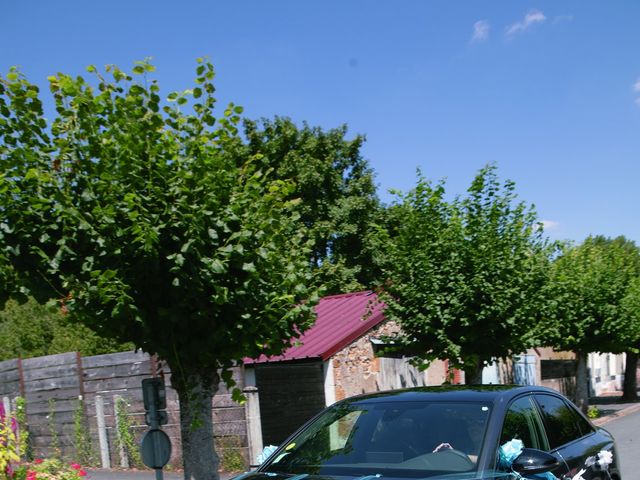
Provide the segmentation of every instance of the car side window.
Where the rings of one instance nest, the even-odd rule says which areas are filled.
[[[517,399],[510,405],[506,413],[500,437],[500,446],[511,440],[518,439],[522,441],[525,448],[545,449],[541,433],[541,428],[539,416],[536,408],[532,401],[530,396],[526,396]]]
[[[567,405],[562,399],[551,395],[538,394],[534,397],[539,406],[541,411],[551,450],[565,444],[573,441],[592,431],[590,425]],[[582,425],[582,430],[580,420],[587,425]]]

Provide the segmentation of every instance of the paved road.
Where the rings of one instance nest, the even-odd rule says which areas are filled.
[[[155,480],[156,478],[155,472],[151,470],[147,471],[139,471],[135,472],[125,471],[119,471],[89,470],[87,478],[91,480]],[[182,480],[184,476],[180,473],[168,472],[163,472],[163,478],[166,480]],[[228,480],[235,475],[224,473],[220,473],[220,480]]]
[[[616,440],[616,445],[620,461],[622,478],[625,480],[633,480],[639,478],[640,466],[640,411],[635,412],[608,422],[602,426],[612,433]]]
[[[88,478],[92,480],[155,480],[156,476],[154,471],[125,472],[126,471],[96,471],[92,470],[88,472]],[[183,478],[182,474],[175,473],[163,472],[163,478],[166,480],[182,480]]]

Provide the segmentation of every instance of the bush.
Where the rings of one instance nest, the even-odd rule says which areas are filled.
[[[8,412],[6,414],[3,406],[0,402],[0,475],[6,475],[9,479],[12,472],[12,464],[19,461],[18,445],[16,439],[16,429],[17,427],[15,419],[9,417]]]
[[[138,444],[135,439],[133,432],[132,433],[133,426],[128,413],[126,400],[122,397],[118,397],[115,402],[115,414],[117,418],[117,441],[119,445],[123,450],[128,459],[130,467],[141,467],[143,463],[141,457]]]
[[[12,474],[14,475],[7,477],[11,480],[38,480],[42,479],[51,480],[79,480],[88,475],[78,463],[65,463],[57,459],[48,459],[46,460],[38,459],[31,463],[19,465]]]
[[[216,439],[216,449],[220,454],[220,462],[222,470],[228,472],[237,472],[244,471],[247,467],[246,462],[240,450],[240,439],[236,436],[226,436]]]

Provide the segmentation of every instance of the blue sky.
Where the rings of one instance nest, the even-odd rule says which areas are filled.
[[[149,55],[158,69],[156,76],[165,92],[191,87],[196,57],[208,55],[216,66],[219,99],[243,105],[249,118],[279,115],[327,128],[347,123],[351,133],[368,137],[362,153],[375,169],[381,197],[389,202],[388,188],[406,190],[415,185],[417,167],[430,179],[447,178],[448,191],[462,194],[477,171],[488,162],[497,163],[500,177],[515,180],[520,198],[535,205],[552,238],[583,240],[588,234],[624,235],[640,244],[640,54],[640,2],[636,1],[416,1],[331,0],[315,1],[242,0],[223,2],[210,1],[114,0],[108,2],[3,0],[0,18],[0,70],[5,74],[10,65],[20,65],[31,81],[45,86],[47,76],[59,71],[81,75],[88,64],[128,66]]]

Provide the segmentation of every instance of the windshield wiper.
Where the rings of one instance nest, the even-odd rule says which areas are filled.
[[[380,474],[376,474],[372,475],[367,475],[360,477],[354,480],[375,480],[380,478],[383,476]]]

